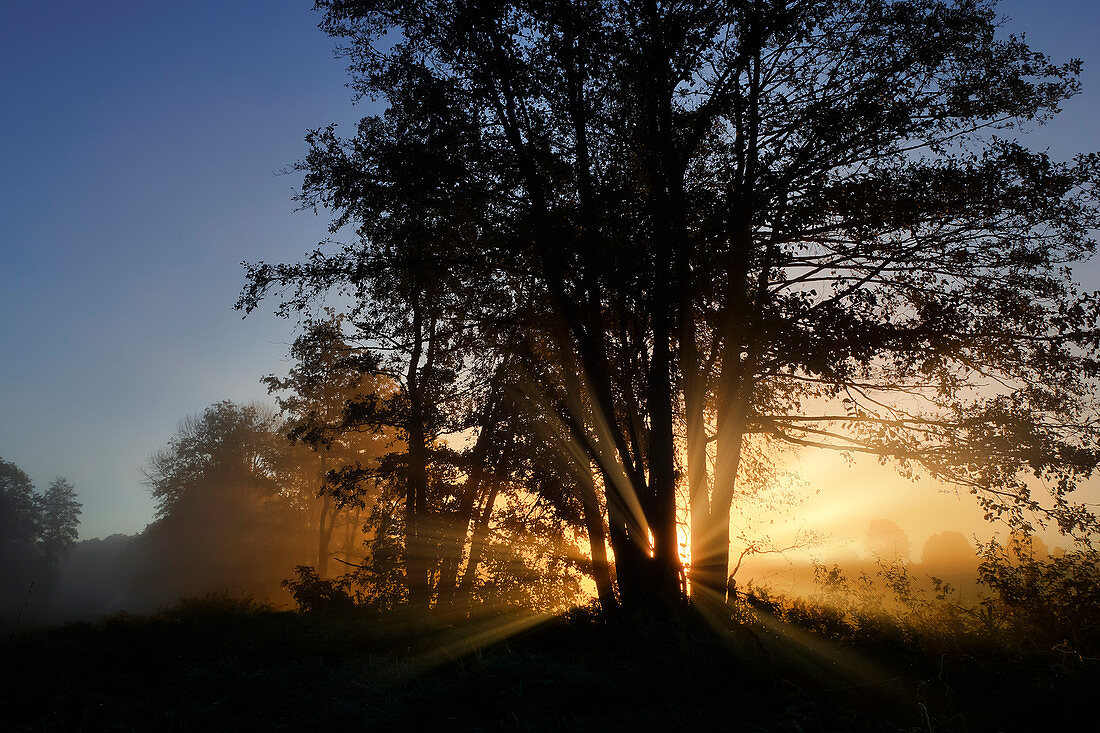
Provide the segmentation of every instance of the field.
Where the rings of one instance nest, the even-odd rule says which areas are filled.
[[[1100,678],[1100,663],[1066,649],[1047,651],[993,645],[973,639],[914,638],[891,628],[858,632],[843,624],[826,633],[808,631],[760,609],[749,622],[719,631],[688,610],[672,620],[621,619],[611,624],[586,608],[555,618],[489,616],[462,628],[357,611],[323,615],[274,610],[247,600],[216,595],[187,601],[153,616],[117,616],[95,623],[25,631],[4,639],[0,707],[8,730],[516,730],[608,730],[967,731],[1079,729]],[[802,611],[808,628],[823,619]]]

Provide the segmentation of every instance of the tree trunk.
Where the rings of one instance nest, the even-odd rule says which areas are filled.
[[[327,572],[329,555],[328,543],[331,535],[331,530],[326,532],[328,517],[330,510],[330,498],[325,494],[322,498],[322,504],[318,527],[317,552],[317,573],[319,577],[323,578],[327,576]]]
[[[667,311],[654,315],[654,351],[649,389],[649,406],[651,429],[649,445],[649,459],[650,503],[648,518],[653,539],[653,550],[647,582],[653,583],[656,594],[672,600],[682,595],[681,581],[682,565],[679,555],[676,509],[675,447],[672,410],[673,394],[671,379],[671,353]],[[659,303],[660,308],[668,303]]]
[[[331,497],[324,489],[324,478],[326,474],[326,462],[324,454],[320,455],[322,482],[321,509],[318,524],[317,553],[317,575],[322,578],[327,577],[327,572],[329,556],[329,543],[331,536],[331,521],[329,517],[331,510]]]
[[[579,480],[579,486],[582,502],[584,523],[590,546],[591,562],[591,573],[596,586],[598,599],[604,614],[610,614],[618,605],[614,593],[607,553],[607,544],[603,518],[600,508],[591,471]]]
[[[700,554],[697,569],[693,574],[693,582],[698,585],[698,598],[703,606],[724,614],[724,606],[731,600],[728,596],[730,538],[729,533],[729,517],[742,455],[749,386],[746,378],[738,375],[739,379],[727,381],[718,414],[715,476],[709,511],[705,516],[698,550]],[[733,354],[733,348],[728,348],[724,359],[740,359],[740,354]],[[740,367],[734,372],[741,372],[744,368]]]
[[[459,506],[443,537],[446,553],[443,559],[437,589],[437,607],[453,612],[458,590],[458,571],[474,517],[474,510],[483,482],[486,469],[485,463],[493,438],[498,411],[499,389],[504,381],[505,364],[501,363],[494,374],[487,397],[488,401],[482,414],[478,436],[471,453],[472,468],[459,498]]]
[[[689,494],[691,558],[689,579],[691,596],[696,605],[718,611],[713,602],[717,599],[717,579],[726,569],[717,561],[721,556],[718,540],[714,535],[716,530],[721,531],[711,514],[710,488],[708,479],[706,426],[705,417],[705,393],[696,380],[700,378],[692,360],[684,369],[690,368],[693,376],[685,375],[685,413],[687,432],[687,459]]]
[[[499,484],[494,480],[486,498],[486,503],[479,517],[472,536],[470,555],[460,583],[458,589],[457,594],[464,604],[468,603],[477,575],[477,570],[487,545],[488,533],[488,526],[494,504],[499,492]]]
[[[456,515],[449,523],[444,541],[447,552],[443,559],[437,589],[437,610],[453,611],[458,591],[458,573],[470,526],[472,522],[476,499],[481,487],[485,471],[483,456],[477,457],[477,446],[475,446],[475,464],[465,484]]]
[[[344,551],[345,559],[350,562],[354,562],[355,548],[355,540],[360,527],[361,517],[361,510],[356,508],[353,516],[350,507],[346,513],[346,519],[344,537]]]
[[[410,602],[413,606],[426,608],[429,603],[428,570],[429,566],[426,519],[424,515],[427,480],[426,461],[427,453],[423,430],[419,420],[419,409],[414,408],[408,432],[409,445],[408,454],[408,474],[406,492],[406,545],[405,549],[407,581]]]
[[[406,580],[410,603],[413,607],[426,609],[430,602],[428,582],[428,548],[425,539],[424,513],[426,509],[427,473],[427,452],[423,397],[419,382],[419,368],[425,340],[422,315],[419,303],[413,302],[413,346],[406,378],[406,386],[409,410],[405,428],[407,443],[407,466],[405,508],[405,552]]]

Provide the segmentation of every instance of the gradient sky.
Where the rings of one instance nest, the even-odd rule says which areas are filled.
[[[242,283],[241,260],[294,260],[325,235],[325,218],[292,211],[295,177],[275,174],[302,154],[306,129],[334,122],[350,125],[370,107],[351,105],[342,62],[333,58],[333,42],[317,30],[310,0],[190,0],[186,2],[7,0],[0,5],[0,141],[0,457],[20,465],[42,489],[58,473],[73,480],[84,504],[81,538],[142,530],[154,506],[141,483],[146,458],[171,437],[180,419],[220,399],[263,400],[262,374],[283,371],[292,325],[260,312],[244,320],[231,307]],[[1093,0],[1004,1],[1012,32],[1027,31],[1031,42],[1059,58],[1083,57],[1085,90],[1056,122],[1031,134],[1031,144],[1061,156],[1100,149],[1100,52],[1095,50],[1100,8]],[[841,533],[882,515],[896,519],[918,545],[939,528],[974,532],[976,512],[926,485],[898,487],[889,473],[868,465],[847,476],[829,462],[806,455],[807,476],[824,490],[814,502]],[[1081,270],[1088,285],[1100,288],[1100,267]]]

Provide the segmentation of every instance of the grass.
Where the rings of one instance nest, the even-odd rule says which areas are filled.
[[[249,600],[216,595],[182,601],[175,607],[150,617],[120,615],[96,622],[22,632],[0,646],[0,707],[4,729],[41,731],[226,730],[639,730],[928,731],[1037,730],[1074,725],[1087,713],[1100,672],[1094,660],[965,646],[933,653],[919,641],[893,633],[840,634],[810,633],[773,615],[718,633],[694,616],[608,625],[588,609],[534,624],[505,639],[493,640],[492,630],[506,619],[485,617],[473,631],[402,614],[383,616],[356,611],[322,614],[277,611]]]

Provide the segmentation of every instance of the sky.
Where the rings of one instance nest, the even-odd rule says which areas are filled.
[[[244,319],[231,308],[243,283],[241,261],[297,259],[326,235],[326,218],[296,211],[291,198],[298,179],[277,173],[305,153],[305,131],[333,122],[347,127],[372,110],[369,104],[352,105],[342,61],[333,57],[334,42],[317,29],[311,0],[189,0],[185,2],[6,0],[0,6],[0,141],[0,457],[21,466],[42,489],[59,473],[74,482],[84,505],[81,538],[141,531],[154,510],[140,473],[149,456],[172,436],[180,419],[217,401],[265,399],[262,375],[284,371],[293,325],[261,312]],[[919,547],[927,536],[942,529],[975,532],[981,513],[927,485],[905,486],[878,465],[846,466],[807,454],[800,459],[807,480],[822,490],[804,510],[843,535],[876,517],[895,517]],[[1007,0],[1000,5],[1013,32],[1026,31],[1033,44],[1061,59],[1084,58],[1084,94],[1068,103],[1059,120],[1031,133],[1029,143],[1061,157],[1100,149],[1100,52],[1094,50],[1100,7],[1090,0]],[[1100,267],[1081,270],[1087,285],[1100,288]]]

